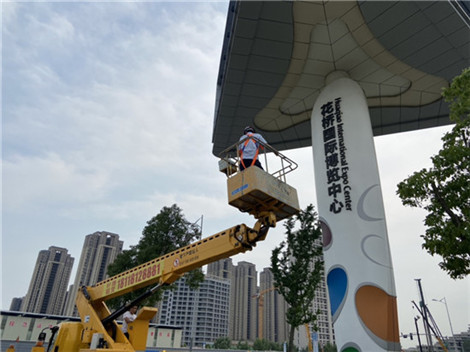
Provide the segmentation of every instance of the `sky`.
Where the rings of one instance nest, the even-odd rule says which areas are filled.
[[[214,114],[216,82],[224,33],[228,2],[148,2],[113,3],[89,2],[36,2],[22,3],[2,2],[2,268],[1,281],[2,309],[8,310],[12,299],[26,294],[39,251],[52,246],[66,247],[75,261],[70,284],[74,279],[85,236],[97,231],[107,231],[119,234],[125,248],[137,244],[145,224],[165,206],[179,205],[188,221],[196,221],[203,216],[203,237],[208,236],[240,223],[252,226],[255,220],[227,204],[226,177],[218,171],[217,159],[212,153],[212,130]],[[451,335],[445,304],[431,300],[446,298],[454,333],[467,331],[470,320],[470,280],[451,280],[438,266],[439,258],[430,256],[421,248],[425,214],[423,210],[404,207],[396,194],[396,185],[415,171],[430,166],[430,157],[441,148],[441,136],[451,127],[442,127],[375,138],[397,292],[400,333],[415,332],[413,318],[418,314],[411,301],[419,301],[416,279],[420,279],[428,306],[444,336]],[[297,189],[301,207],[316,203],[313,175],[313,161],[311,147],[283,152],[299,164],[299,168],[288,176],[287,182]],[[282,222],[251,252],[232,257],[234,262],[248,261],[256,264],[258,272],[269,265],[270,251],[284,239]],[[416,341],[402,338],[403,347],[416,346]]]

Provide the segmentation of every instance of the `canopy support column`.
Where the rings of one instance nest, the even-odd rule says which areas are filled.
[[[318,98],[314,106],[311,119],[316,189],[319,213],[323,231],[324,258],[332,317],[334,325],[338,351],[354,352],[377,351],[400,351],[395,285],[385,219],[384,209],[369,112],[365,96],[359,85],[341,72],[335,72],[327,78],[327,85]]]

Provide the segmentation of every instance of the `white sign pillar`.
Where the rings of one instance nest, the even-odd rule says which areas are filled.
[[[314,106],[311,119],[316,191],[318,200],[318,210],[322,226],[325,266],[325,270],[338,352],[356,352],[400,351],[395,285],[385,220],[385,216],[368,106],[363,92],[360,86],[341,72],[335,72],[328,76],[326,86],[318,98]]]

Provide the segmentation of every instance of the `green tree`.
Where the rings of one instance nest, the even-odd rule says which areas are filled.
[[[256,339],[253,345],[253,349],[255,350],[266,351],[271,350],[271,344],[268,340],[264,339]]]
[[[142,235],[137,245],[133,246],[119,254],[114,262],[108,266],[108,275],[113,276],[183,247],[200,238],[201,234],[198,226],[186,220],[180,208],[175,204],[170,207],[163,207],[159,214],[149,220],[143,230]],[[144,288],[111,300],[107,303],[110,307],[117,308],[134,299],[147,289]],[[186,283],[193,289],[197,288],[200,282],[204,281],[204,275],[200,269],[196,269],[186,274]],[[150,305],[154,305],[161,297],[161,290],[141,304]]]
[[[465,278],[470,272],[470,142],[470,69],[465,69],[462,74],[454,79],[451,85],[443,91],[444,99],[450,103],[450,118],[455,124],[451,131],[442,136],[443,148],[432,159],[432,167],[416,172],[398,184],[397,192],[404,205],[423,208],[428,212],[424,222],[426,229],[425,234],[421,236],[424,240],[423,247],[432,255],[438,254],[443,259],[438,265],[454,279]]]
[[[270,350],[275,351],[282,351],[283,349],[283,345],[279,343],[274,342],[270,342],[271,346],[270,344]]]
[[[241,350],[249,350],[250,348],[249,344],[245,341],[239,341],[236,347],[236,349]]]
[[[227,337],[219,337],[221,338],[217,338],[214,342],[214,348],[217,349],[230,349],[231,345],[231,340]]]
[[[253,345],[253,350],[268,351],[281,351],[283,350],[283,346],[281,344],[277,343],[264,339],[256,339]]]
[[[309,205],[306,210],[287,220],[285,224],[287,239],[272,251],[271,262],[271,269],[274,279],[274,284],[289,306],[286,315],[286,320],[290,326],[288,347],[290,352],[294,351],[295,347],[293,342],[295,328],[308,323],[315,324],[318,312],[313,312],[312,307],[316,289],[321,281],[323,272],[322,249],[318,242],[321,235],[321,229],[313,205]],[[300,225],[298,229],[294,229],[297,221]]]

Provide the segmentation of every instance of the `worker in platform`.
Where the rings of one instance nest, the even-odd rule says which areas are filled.
[[[129,339],[128,326],[129,323],[133,322],[136,318],[137,317],[136,313],[138,309],[138,305],[134,305],[127,311],[123,314],[123,320],[122,331],[127,338]]]
[[[261,134],[255,132],[255,128],[248,126],[244,129],[244,133],[240,140],[239,148],[240,156],[240,172],[247,168],[254,165],[262,169],[261,163],[259,162],[258,157],[259,151],[263,149],[263,145],[258,142],[267,143]]]

